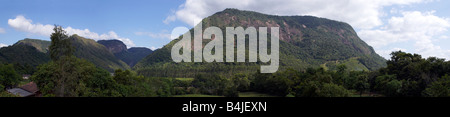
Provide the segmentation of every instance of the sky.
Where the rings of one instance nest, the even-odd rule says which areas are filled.
[[[129,47],[147,47],[153,49],[160,48],[171,41],[171,31],[177,27],[191,27],[201,19],[228,8],[234,8],[253,11],[280,16],[309,15],[326,18],[349,23],[355,30],[360,38],[374,48],[376,52],[388,60],[392,51],[400,50],[411,53],[417,53],[425,57],[435,56],[441,58],[450,59],[450,7],[450,0],[281,0],[160,0],[0,0],[0,47],[11,45],[21,39],[30,38],[48,40],[54,24],[60,25],[70,34],[77,34],[84,37],[96,40],[118,39],[122,41]]]

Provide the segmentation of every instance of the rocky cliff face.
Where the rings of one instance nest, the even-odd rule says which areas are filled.
[[[109,51],[113,53],[115,57],[125,62],[128,66],[132,67],[139,61],[146,56],[152,53],[153,51],[147,48],[143,47],[133,47],[129,49],[128,50],[126,46],[122,41],[116,40],[99,40],[98,43],[104,45],[107,49],[108,47]]]
[[[127,51],[127,47],[126,46],[122,41],[116,40],[101,40],[97,41],[97,42],[103,45],[109,49],[111,53],[112,52],[114,54],[122,52]]]

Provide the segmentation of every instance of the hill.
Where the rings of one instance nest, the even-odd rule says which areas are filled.
[[[40,51],[33,46],[26,45],[24,44],[17,43],[13,45],[12,46],[0,48],[0,64],[6,64],[6,63],[15,65],[17,71],[22,74],[30,74],[37,69],[34,68],[39,65],[47,62],[50,61],[50,57],[47,54]]]
[[[147,48],[143,47],[134,47],[127,49],[126,45],[121,41],[119,40],[99,40],[97,42],[103,45],[108,48],[110,52],[112,52],[115,56],[117,58],[123,61],[129,65],[131,67],[132,67],[139,61],[143,58],[152,53],[153,51]]]
[[[111,72],[112,72],[116,69],[130,69],[130,67],[125,63],[119,59],[118,59],[110,52],[108,48],[107,48],[101,44],[97,43],[95,40],[89,39],[84,38],[77,35],[73,35],[68,39],[71,39],[72,45],[73,45],[75,49],[75,53],[74,53],[76,57],[85,59],[93,63],[97,66],[105,69]]]
[[[225,27],[236,27],[241,26],[245,28],[250,27],[280,27],[280,65],[279,70],[291,68],[299,70],[303,70],[309,67],[316,68],[323,67],[329,70],[336,70],[336,66],[340,64],[346,64],[350,70],[374,70],[386,66],[386,60],[376,53],[373,48],[360,39],[352,27],[347,23],[311,16],[280,16],[270,15],[249,11],[245,11],[234,9],[226,9],[202,20],[203,30],[207,27],[214,26],[219,27],[225,34]],[[252,73],[258,69],[261,63],[173,63],[170,52],[173,45],[181,39],[176,39],[171,42],[140,61],[134,68],[141,74],[148,76],[162,76],[185,77],[192,77],[196,74],[201,73],[218,73],[222,74],[245,73]],[[203,44],[210,42],[207,40],[203,40]],[[193,28],[189,31],[193,36]]]

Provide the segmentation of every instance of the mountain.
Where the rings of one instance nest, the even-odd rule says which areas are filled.
[[[234,9],[225,9],[225,10],[214,14],[202,20],[203,30],[208,27],[213,26],[219,27],[225,35],[225,27],[236,27],[241,26],[245,29],[251,26],[256,28],[261,27],[280,27],[280,65],[279,70],[291,68],[294,69],[303,70],[310,67],[315,68],[322,67],[329,70],[336,70],[336,66],[340,64],[345,64],[351,70],[374,70],[386,66],[385,59],[378,55],[373,48],[360,39],[352,27],[347,23],[311,16],[280,16],[270,15],[249,11],[245,11]],[[252,73],[258,69],[262,63],[176,63],[172,61],[170,52],[173,45],[181,39],[176,39],[171,42],[140,61],[134,68],[141,74],[148,76],[162,76],[185,77],[191,77],[198,73],[219,73],[223,74],[244,73]],[[204,45],[211,40],[203,40]],[[245,47],[248,52],[248,39]],[[193,36],[193,28],[189,31]],[[270,35],[267,39],[270,40]]]
[[[127,51],[127,47],[126,46],[122,41],[118,40],[100,40],[96,42],[100,44],[101,44],[108,48],[110,52],[111,51],[113,54],[120,53],[126,51]]]
[[[144,47],[133,47],[129,49],[128,50],[126,46],[122,41],[118,40],[99,40],[97,42],[103,45],[108,48],[110,52],[112,52],[115,56],[117,58],[123,61],[129,65],[131,67],[132,67],[140,60],[153,52],[152,50]]]
[[[17,42],[17,44],[26,45],[32,46],[36,48],[38,50],[43,53],[47,53],[48,51],[48,47],[52,44],[48,41],[47,41],[36,39],[32,39],[26,38],[23,40],[21,40]]]
[[[21,40],[9,47],[4,47],[0,49],[0,63],[12,63],[17,64],[21,66],[29,66],[33,68],[41,64],[49,62],[50,58],[48,52],[48,48],[52,42],[43,40],[35,39],[30,39],[26,38],[28,39]],[[85,59],[91,62],[97,66],[105,69],[113,73],[115,69],[131,69],[128,65],[119,59],[116,58],[113,53],[104,46],[91,39],[87,39],[77,35],[73,35],[69,38],[71,41],[72,45],[75,49],[74,55],[79,58]]]
[[[15,70],[20,74],[29,74],[33,73],[36,69],[37,68],[34,68],[40,64],[46,63],[51,60],[47,53],[48,49],[47,48],[50,44],[50,42],[41,40],[33,39],[25,39],[19,41],[12,45],[7,47],[0,48],[0,64],[4,64],[6,63],[10,64],[14,64]]]
[[[128,64],[130,67],[134,67],[135,63],[136,64],[145,57],[149,55],[154,52],[151,49],[143,47],[133,47],[129,49],[128,48],[128,53],[116,56],[117,57]]]
[[[23,65],[27,65],[36,66],[47,62],[51,59],[50,58],[46,53],[47,49],[46,49],[50,43],[51,42],[41,40],[31,39],[25,39],[19,41],[11,46],[0,48],[0,63],[11,63]],[[43,46],[47,45],[47,47]]]
[[[84,38],[77,35],[72,35],[72,36],[68,38],[71,40],[72,46],[74,46],[75,50],[75,56],[81,58],[85,59],[91,62],[100,67],[112,72],[116,69],[130,69],[130,67],[125,63],[119,59],[116,58],[113,53],[110,52],[108,48],[107,48],[101,44],[97,43],[95,40],[89,39]]]

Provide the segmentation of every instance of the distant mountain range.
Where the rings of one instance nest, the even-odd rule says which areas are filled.
[[[113,73],[115,69],[130,69],[130,65],[134,65],[138,61],[145,56],[149,55],[152,51],[147,48],[130,48],[128,51],[127,48],[121,41],[115,40],[110,41],[122,44],[124,47],[120,48],[113,44],[107,45],[102,45],[109,42],[110,40],[99,41],[99,43],[91,39],[84,38],[77,35],[73,35],[69,38],[71,41],[72,45],[75,49],[75,56],[80,58],[85,59],[93,63],[97,66],[105,69]],[[50,61],[48,49],[51,43],[50,41],[41,40],[37,39],[30,39],[26,38],[28,39],[21,40],[14,44],[8,47],[4,47],[0,49],[0,63],[12,63],[17,64],[21,66],[28,66],[35,67],[46,62]],[[119,48],[117,51],[112,48]]]
[[[351,70],[374,70],[386,66],[386,60],[377,54],[372,47],[359,38],[357,34],[349,24],[342,22],[311,16],[280,16],[270,15],[249,11],[245,11],[234,9],[226,9],[202,20],[203,30],[208,27],[213,26],[219,27],[225,34],[225,27],[236,27],[240,26],[245,28],[250,27],[278,27],[280,28],[280,66],[279,70],[287,69],[289,68],[303,70],[310,67],[315,68],[321,67],[328,70],[337,70],[336,66],[340,64],[345,64]],[[149,76],[162,76],[185,77],[193,77],[193,75],[200,73],[220,73],[224,74],[243,73],[253,73],[263,63],[176,63],[172,61],[170,52],[173,45],[181,39],[176,39],[143,59],[133,67],[140,73]],[[203,40],[203,46],[210,41]],[[193,35],[193,28],[190,33]]]

